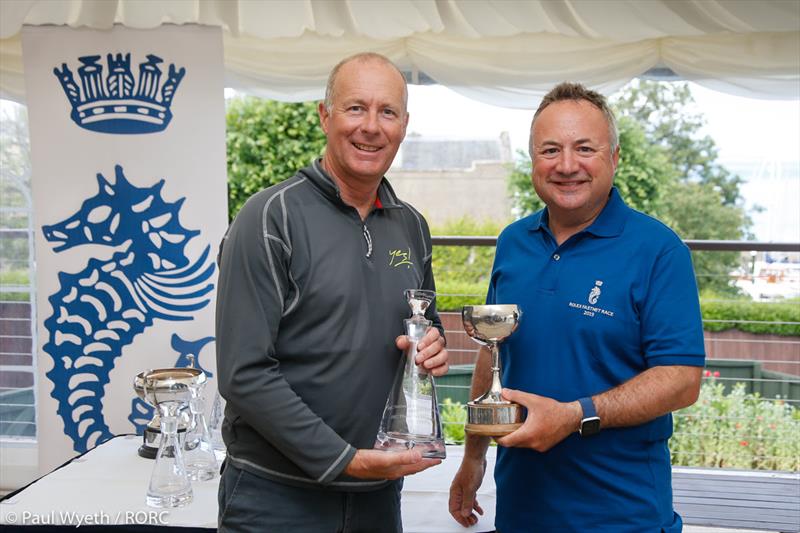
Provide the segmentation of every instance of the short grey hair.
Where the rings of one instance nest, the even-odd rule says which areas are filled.
[[[549,91],[544,97],[535,113],[531,123],[529,142],[529,153],[532,160],[534,155],[533,144],[533,134],[535,122],[541,113],[550,105],[557,102],[570,100],[575,101],[585,100],[600,110],[603,114],[608,124],[608,132],[609,136],[611,153],[613,154],[618,145],[618,131],[616,119],[606,99],[603,95],[596,91],[588,89],[583,85],[578,83],[562,82]]]
[[[330,72],[327,82],[325,94],[324,105],[329,113],[332,109],[333,105],[335,82],[341,68],[348,63],[355,61],[365,62],[376,61],[384,64],[390,66],[395,69],[403,80],[403,112],[407,111],[408,91],[407,84],[405,77],[397,66],[390,60],[386,57],[380,54],[372,52],[363,52],[348,57],[340,61]]]

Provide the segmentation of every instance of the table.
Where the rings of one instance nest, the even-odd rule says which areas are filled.
[[[194,498],[191,504],[183,508],[163,510],[145,506],[145,497],[153,462],[136,455],[142,437],[127,435],[114,438],[78,457],[0,502],[0,523],[5,531],[16,529],[25,532],[35,531],[39,525],[42,531],[51,531],[59,524],[74,531],[74,527],[80,525],[81,530],[108,530],[110,525],[121,531],[163,530],[167,527],[182,527],[182,533],[193,531],[212,531],[216,528],[218,476],[211,480],[193,483]],[[494,467],[495,449],[491,447],[487,459],[487,474],[477,495],[485,512],[475,527],[464,528],[452,519],[447,510],[449,487],[463,456],[463,446],[447,446],[447,457],[442,464],[405,479],[402,497],[403,531],[410,533],[483,532],[494,530],[495,487],[491,473]]]

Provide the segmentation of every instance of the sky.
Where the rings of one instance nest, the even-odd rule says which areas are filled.
[[[777,242],[800,242],[800,124],[800,100],[782,101],[745,98],[718,92],[690,83],[692,94],[706,121],[705,133],[713,138],[719,150],[719,161],[747,181],[741,188],[746,208],[761,207],[762,211],[753,213],[755,240]],[[513,151],[527,150],[528,134],[533,111],[495,107],[469,99],[442,86],[413,86],[409,87],[409,132],[432,138],[473,139],[495,139],[504,131],[508,131]]]

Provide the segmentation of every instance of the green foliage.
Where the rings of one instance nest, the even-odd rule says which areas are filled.
[[[726,394],[722,383],[712,378],[702,385],[698,401],[693,405],[674,414],[674,433],[669,443],[673,465],[796,471],[800,470],[800,440],[796,438],[800,431],[800,411],[782,400],[773,401],[761,398],[758,394],[747,394],[743,383],[736,384],[730,393]],[[466,410],[464,405],[446,398],[440,406],[440,411],[446,443],[451,444],[463,444],[465,436],[463,424],[466,420]]]
[[[437,307],[439,311],[460,310],[463,305],[475,305],[484,303],[491,272],[495,248],[490,246],[435,246],[433,250],[432,266],[437,286]],[[497,236],[505,225],[501,222],[485,221],[476,221],[465,217],[431,228],[432,234],[455,236]]]
[[[725,394],[723,384],[712,379],[702,385],[698,401],[693,405],[675,414],[674,434],[670,441],[670,447],[673,465],[796,471],[800,469],[800,411],[782,400],[775,401],[763,399],[757,394],[746,394],[743,383],[737,383],[729,394]]]
[[[532,164],[529,155],[523,151],[518,150],[516,156],[517,156],[508,178],[508,191],[512,201],[513,209],[519,217],[523,217],[533,213],[543,208],[544,204],[536,193],[532,185]]]
[[[706,121],[695,104],[687,83],[669,83],[635,79],[614,101],[615,112],[619,118],[628,117],[641,126],[650,142],[663,148],[671,164],[685,181],[694,181],[709,185],[719,193],[726,205],[735,205],[740,197],[739,187],[743,180],[718,164],[718,150],[712,138],[701,133]]]
[[[316,104],[312,102],[298,103],[285,103],[249,97],[237,97],[230,101],[227,110],[227,147],[229,214],[231,220],[250,196],[267,187],[278,183],[294,175],[297,170],[308,165],[323,152],[326,140],[319,123]]]
[[[27,269],[23,270],[15,269],[17,270],[0,270],[0,284],[5,285],[28,285],[30,282],[29,277],[29,273]]]
[[[437,287],[436,304],[438,312],[450,311],[459,313],[464,305],[481,305],[485,303],[489,280],[474,283],[466,282],[450,279],[445,279],[440,282],[437,276]]]
[[[449,398],[445,398],[443,403],[440,406],[440,416],[442,423],[445,440],[446,444],[463,444],[465,440],[464,424],[466,423],[467,413],[464,405],[459,402],[454,402]]]
[[[749,220],[742,209],[736,206],[725,204],[720,193],[709,184],[684,182],[673,184],[660,208],[660,218],[684,239],[719,240],[742,240],[745,236],[745,229],[749,224]],[[740,263],[740,256],[739,252],[693,251],[692,258],[700,290],[712,290],[722,294],[737,294],[738,290],[732,283],[729,273],[736,269]]]
[[[701,307],[705,331],[719,331],[734,329],[750,333],[771,334],[789,336],[800,336],[800,300],[791,300],[784,302],[777,302],[763,303],[746,300],[720,301],[701,299]],[[712,322],[717,320],[731,320],[731,322]]]

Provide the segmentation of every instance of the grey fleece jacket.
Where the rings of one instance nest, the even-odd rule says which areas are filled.
[[[228,448],[228,460],[251,473],[287,484],[359,491],[379,488],[387,482],[355,479],[341,474],[359,448],[372,448],[393,377],[401,356],[394,339],[403,333],[403,319],[411,315],[402,291],[409,288],[435,289],[431,268],[430,232],[422,215],[398,199],[386,179],[380,183],[376,205],[363,224],[356,210],[342,202],[337,188],[317,161],[288,180],[251,196],[228,230],[221,249],[216,318],[217,368],[220,392],[227,402],[222,434]],[[426,314],[441,331],[439,316],[433,304]]]

